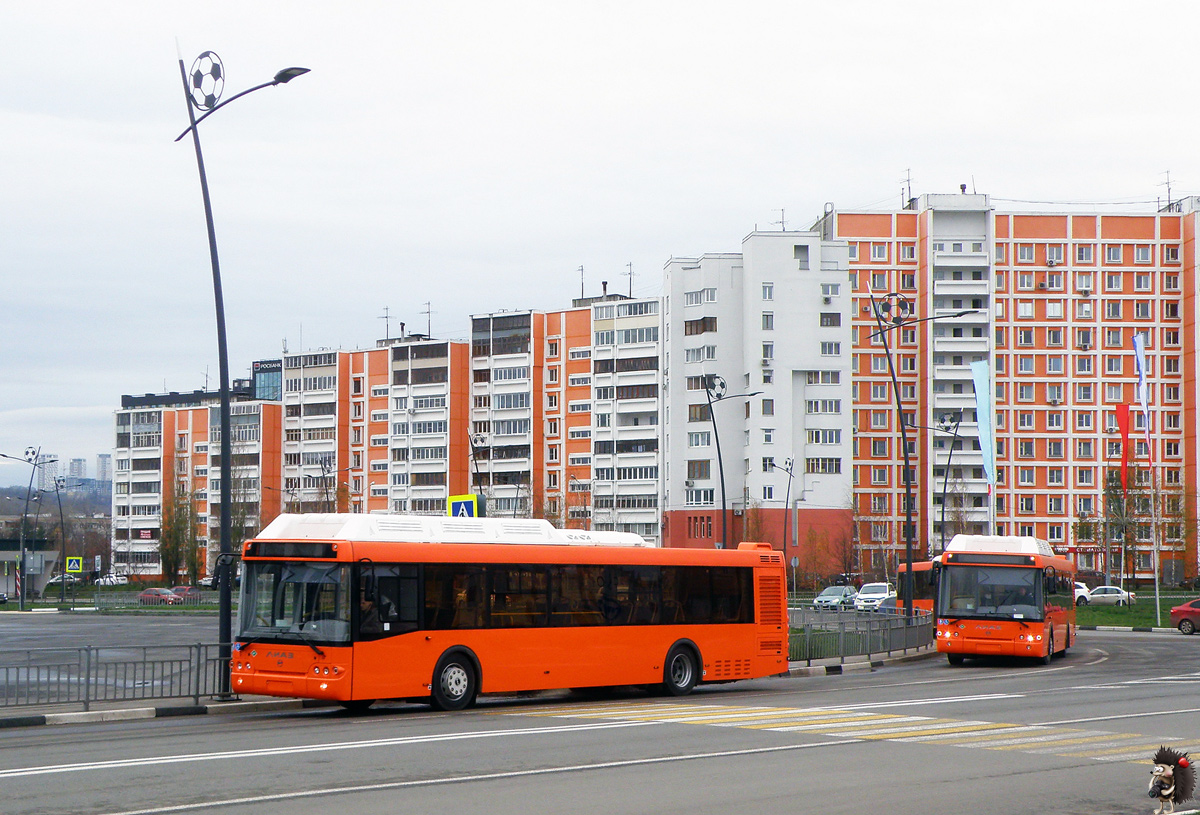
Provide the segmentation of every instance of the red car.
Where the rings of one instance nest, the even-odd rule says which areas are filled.
[[[1176,627],[1184,634],[1189,635],[1194,633],[1200,625],[1200,598],[1175,607],[1170,610],[1170,623],[1172,627]]]
[[[172,593],[189,603],[194,604],[199,603],[201,599],[201,593],[199,588],[195,586],[189,586],[182,585],[171,588]]]
[[[143,605],[154,605],[165,604],[169,605],[182,604],[184,599],[170,590],[165,588],[150,588],[142,591],[138,596],[139,603]]]

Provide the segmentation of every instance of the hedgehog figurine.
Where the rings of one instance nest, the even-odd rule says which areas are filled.
[[[1154,766],[1148,792],[1149,797],[1157,799],[1159,803],[1153,815],[1161,815],[1174,812],[1174,805],[1191,799],[1195,789],[1195,771],[1190,765],[1187,753],[1182,753],[1161,745],[1153,758]]]

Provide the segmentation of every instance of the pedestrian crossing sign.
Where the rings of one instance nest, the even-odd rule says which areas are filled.
[[[83,569],[82,564],[82,557],[66,557],[66,571],[69,573],[82,573]]]
[[[486,516],[486,500],[483,495],[474,494],[449,496],[447,505],[448,509],[447,516],[459,518],[473,518]]]

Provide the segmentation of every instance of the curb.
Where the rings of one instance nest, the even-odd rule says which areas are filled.
[[[926,650],[914,653],[876,659],[821,665],[804,665],[799,662],[790,663],[788,676],[799,677],[842,675],[847,673],[868,672],[884,667],[889,664],[895,664],[918,660],[938,655],[936,648],[932,646]]]
[[[227,702],[197,705],[187,705],[66,712],[7,717],[0,717],[0,729],[48,725],[63,725],[102,722],[123,721],[197,715],[219,715],[255,712],[330,707],[337,705],[323,700],[307,700],[280,699],[246,702]]]
[[[1076,630],[1114,631],[1129,632],[1152,633],[1175,633],[1177,629],[1169,627],[1127,626],[1107,626],[1097,625],[1087,626],[1079,625]]]

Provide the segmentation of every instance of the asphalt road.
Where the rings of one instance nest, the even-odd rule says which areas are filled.
[[[1163,742],[1200,752],[1200,636],[1083,632],[1076,649],[1048,667],[993,659],[953,669],[938,657],[840,676],[763,680],[706,688],[678,701],[631,692],[600,700],[571,695],[486,699],[474,710],[444,715],[419,705],[382,705],[360,717],[332,709],[157,719],[0,731],[0,811],[10,815],[66,813],[464,813],[659,813],[876,812],[900,815],[958,812],[992,814],[1149,812],[1149,756]],[[69,625],[37,621],[55,636],[68,636]],[[0,639],[9,643],[7,620],[0,620]]]

